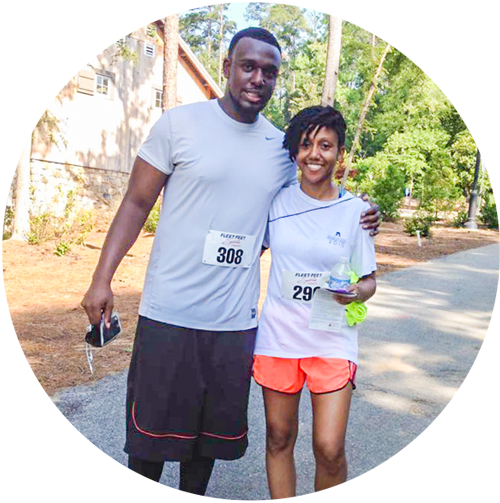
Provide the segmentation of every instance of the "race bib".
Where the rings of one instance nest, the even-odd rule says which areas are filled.
[[[322,279],[325,273],[309,272],[304,272],[282,271],[282,296],[290,300],[305,303],[311,303],[315,292],[319,289],[322,282]]]
[[[203,263],[211,265],[226,267],[240,267],[247,268],[251,266],[252,260],[252,253],[254,249],[255,240],[255,236],[223,232],[221,231],[210,230],[206,237],[203,258]]]

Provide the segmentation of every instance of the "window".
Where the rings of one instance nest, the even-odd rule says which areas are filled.
[[[154,107],[156,108],[160,108],[162,107],[162,103],[163,91],[159,90],[155,90]]]
[[[146,56],[150,57],[154,57],[155,53],[155,46],[152,44],[145,44],[145,50],[144,52]]]
[[[99,94],[107,96],[111,95],[110,94],[110,81],[109,77],[97,74],[96,77],[96,93]]]
[[[120,30],[126,30],[127,28],[127,14],[126,14],[122,12],[115,12],[115,19],[113,25],[116,28]]]
[[[153,39],[156,39],[157,31],[156,26],[155,24],[151,24],[146,28],[146,32],[147,36]]]

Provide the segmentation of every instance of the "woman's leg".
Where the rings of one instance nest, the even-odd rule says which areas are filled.
[[[315,490],[319,491],[345,482],[347,477],[347,462],[345,454],[345,440],[352,393],[352,386],[350,382],[345,388],[334,392],[322,394],[311,394],[313,413],[313,448],[316,464]]]
[[[266,419],[266,463],[268,482],[271,498],[276,499],[296,496],[296,476],[293,451],[298,431],[298,407],[300,399],[300,392],[293,394],[280,393],[263,387],[263,391]]]

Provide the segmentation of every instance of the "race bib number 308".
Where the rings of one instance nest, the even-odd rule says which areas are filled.
[[[251,266],[252,260],[252,254],[255,242],[255,236],[253,236],[210,230],[206,237],[203,258],[203,263],[211,265],[226,267],[242,267],[247,268]]]

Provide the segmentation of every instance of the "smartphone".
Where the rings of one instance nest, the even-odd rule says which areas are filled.
[[[121,331],[121,325],[118,313],[114,312],[111,317],[111,324],[109,328],[106,327],[102,317],[99,325],[90,325],[87,330],[87,333],[84,340],[89,344],[95,347],[103,347],[114,339]]]

